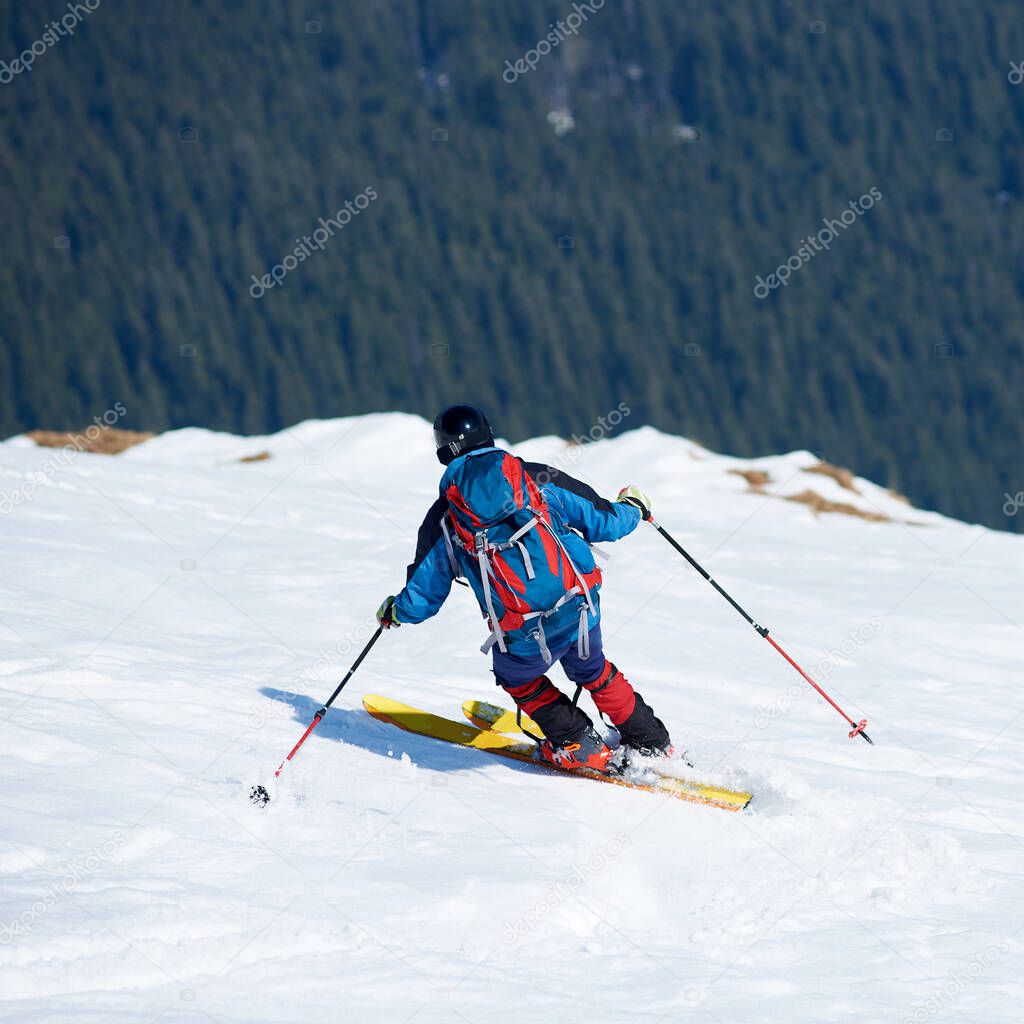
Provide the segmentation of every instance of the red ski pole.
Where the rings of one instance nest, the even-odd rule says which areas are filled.
[[[721,596],[763,637],[767,640],[804,679],[843,717],[852,728],[849,738],[860,736],[872,746],[873,742],[866,732],[867,720],[863,719],[857,724],[846,713],[800,666],[769,634],[769,628],[758,624],[661,525],[648,515],[648,520],[658,531]]]
[[[383,627],[379,626],[342,680],[338,685],[330,697],[318,711],[302,735],[274,773],[274,779],[278,778],[289,761],[293,758],[309,736],[325,715],[329,708],[353,675],[383,631]],[[257,784],[252,789],[250,795],[251,801],[258,806],[263,807],[270,801],[270,794],[264,786]]]

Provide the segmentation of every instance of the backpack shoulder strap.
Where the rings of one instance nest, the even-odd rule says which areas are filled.
[[[450,534],[447,523],[447,510],[442,516],[440,522],[441,529],[444,540],[449,561],[454,578],[458,579],[462,575],[455,556]]]
[[[446,511],[440,521],[442,534],[445,542],[446,550],[452,575],[454,582],[465,587],[470,586],[463,575],[462,570],[455,555],[454,550],[447,522],[448,513]]]

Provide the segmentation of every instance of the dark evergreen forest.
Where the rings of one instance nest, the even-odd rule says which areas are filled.
[[[0,3],[0,232],[0,433],[83,426],[119,401],[129,410],[122,426],[154,430],[190,425],[264,433],[304,419],[397,409],[432,415],[440,404],[466,397],[485,405],[504,437],[582,432],[624,401],[630,427],[647,423],[740,456],[807,448],[943,512],[1003,528],[1024,529],[1024,516],[1004,515],[1005,494],[1024,490],[1024,263],[1021,168],[1024,86],[1010,63],[1024,61],[1024,13],[1014,0],[860,0],[856,3],[680,0],[357,0],[300,4],[283,0],[104,0],[78,18],[73,34],[42,40],[48,25],[74,9],[55,0]],[[270,288],[254,284],[289,257],[289,268]],[[42,39],[31,69],[11,64]],[[551,31],[557,44],[518,65]],[[788,281],[771,276],[790,259]]]

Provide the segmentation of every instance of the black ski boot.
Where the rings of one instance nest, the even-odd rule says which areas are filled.
[[[667,729],[646,703],[640,694],[636,692],[636,701],[634,709],[628,718],[617,726],[623,746],[629,747],[635,754],[645,757],[670,756],[673,751],[671,740]]]

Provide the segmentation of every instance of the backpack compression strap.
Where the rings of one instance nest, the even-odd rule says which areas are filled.
[[[480,568],[482,587],[488,615],[492,630],[492,635],[485,646],[487,650],[496,642],[501,653],[507,653],[507,647],[504,640],[504,636],[493,603],[489,575],[494,575],[487,557],[488,542],[486,530],[476,533],[476,554]]]

